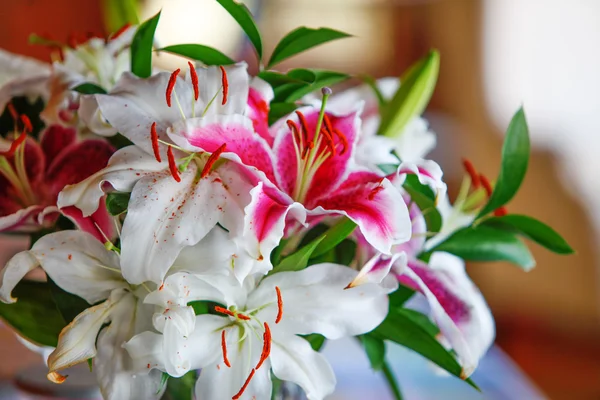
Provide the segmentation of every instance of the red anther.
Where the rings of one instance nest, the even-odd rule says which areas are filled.
[[[179,175],[179,173],[175,160],[171,146],[169,146],[167,152],[169,167],[171,174],[176,181],[180,183],[181,179]]]
[[[309,151],[314,147],[314,143],[311,141],[309,141],[305,147],[303,151],[302,157],[303,161],[307,156]]]
[[[263,335],[263,347],[261,355],[259,360],[255,368],[257,370],[261,367],[264,361],[269,357],[271,349],[271,340],[272,340],[269,326],[265,321],[264,325],[265,331]]]
[[[18,114],[13,104],[8,102],[7,107],[12,118],[15,123],[18,119]]]
[[[131,24],[129,23],[127,23],[124,25],[118,30],[110,36],[110,40],[112,40],[116,39],[123,34],[126,30],[130,28]]]
[[[464,167],[466,171],[469,175],[471,179],[474,188],[477,189],[481,186],[481,181],[479,176],[475,168],[471,162],[467,159],[463,158],[462,162]]]
[[[489,181],[484,175],[480,174],[479,177],[481,184],[484,188],[488,197],[492,195],[493,189],[491,184]]]
[[[168,84],[166,92],[166,104],[167,102],[168,107],[171,107],[171,96],[174,89],[174,88],[178,74],[180,73],[180,69],[176,69],[171,75]]]
[[[239,319],[247,321],[251,319],[250,317],[240,313],[239,313],[236,315]]]
[[[152,146],[155,157],[158,162],[161,162],[161,158],[160,154],[159,147],[158,135],[156,129],[156,122],[152,122],[154,123],[151,126],[151,138]]]
[[[224,330],[222,331],[221,340],[221,345],[222,349],[223,357],[224,362],[227,367],[231,368],[231,365],[228,359],[227,354],[226,335],[226,331]]]
[[[372,201],[378,193],[384,189],[385,188],[381,185],[380,185],[371,190],[371,191],[368,196],[368,200]]]
[[[198,78],[196,70],[191,62],[187,61],[190,69],[190,75],[192,83],[194,90],[194,99],[197,101],[199,97],[199,85]]]
[[[288,126],[288,127],[292,132],[294,140],[299,144],[301,143],[300,133],[298,127],[295,122],[291,120],[287,120],[286,122]]]
[[[20,114],[20,119],[24,126],[24,130],[29,133],[33,132],[33,128],[30,120],[28,116],[24,114]]]
[[[255,373],[255,369],[253,368],[250,373],[240,391],[232,397],[232,400],[238,400],[242,395],[246,389],[249,384]]]
[[[67,44],[72,48],[74,49],[77,47],[78,43],[76,37],[74,33],[70,33],[68,36],[67,40]]]
[[[326,129],[321,129],[321,134],[326,138],[327,144],[329,147],[332,153],[332,157],[336,155],[336,151],[335,144],[331,135]]]
[[[201,173],[201,178],[205,178],[210,172],[212,167],[216,161],[217,161],[221,154],[225,151],[226,147],[226,143],[223,143],[220,147],[215,150],[209,157]]]
[[[336,136],[340,139],[340,143],[341,142],[343,147],[341,152],[340,155],[343,155],[347,150],[349,146],[347,138],[340,130],[336,129],[334,129],[334,132]]]
[[[302,132],[304,140],[304,144],[308,142],[308,125],[305,117],[302,112],[298,111],[296,111],[296,113],[299,119],[302,128]]]
[[[275,286],[276,293],[277,297],[277,301],[278,311],[275,322],[277,324],[281,321],[283,313],[283,302],[281,292],[279,287]]]
[[[215,311],[220,313],[234,317],[235,317],[235,314],[231,311],[222,307],[218,306],[215,306]]]
[[[8,151],[4,152],[0,152],[0,156],[4,156],[9,157],[13,155],[21,144],[26,140],[27,134],[26,136],[26,131],[23,131],[18,138],[13,141]]]
[[[499,217],[504,216],[508,214],[506,207],[502,207],[498,208],[494,211],[494,215]]]
[[[227,75],[225,68],[223,66],[219,66],[222,74],[222,78],[223,96],[222,105],[225,105],[227,101],[228,91],[229,87]]]

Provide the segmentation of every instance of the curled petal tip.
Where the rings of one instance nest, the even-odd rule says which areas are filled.
[[[47,379],[54,383],[59,384],[61,384],[67,379],[68,375],[62,375],[59,373],[55,371],[54,371],[47,373]]]

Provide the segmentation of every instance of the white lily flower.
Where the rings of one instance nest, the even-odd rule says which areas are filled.
[[[32,58],[25,57],[10,53],[0,49],[0,113],[4,111],[6,105],[13,97],[24,96],[34,98],[41,97],[46,100],[49,96],[49,92],[47,86],[49,77],[51,72],[50,66]]]
[[[138,333],[151,329],[152,308],[142,303],[139,298],[139,291],[149,293],[142,288],[133,287],[124,280],[121,274],[118,255],[106,249],[103,244],[90,234],[82,231],[62,231],[44,236],[35,243],[31,250],[19,253],[10,260],[1,273],[0,300],[9,303],[16,301],[11,295],[12,290],[25,274],[40,265],[52,280],[61,288],[82,298],[92,305],[77,316],[60,334],[57,347],[48,357],[49,379],[61,384],[65,378],[58,371],[94,358],[95,371],[102,394],[107,399],[159,399],[161,394],[161,374],[157,371],[146,374],[138,374],[131,369],[132,360],[121,345]]]
[[[126,347],[140,370],[156,368],[180,376],[191,369],[202,368],[196,387],[196,397],[204,400],[239,399],[269,399],[272,391],[270,371],[279,379],[291,381],[302,387],[310,400],[322,399],[335,389],[335,377],[329,364],[321,354],[313,350],[308,342],[297,335],[317,333],[331,339],[362,334],[370,331],[380,324],[388,313],[388,294],[397,287],[394,279],[386,279],[382,285],[368,284],[344,291],[345,285],[356,276],[356,271],[344,266],[326,263],[312,266],[297,272],[281,272],[262,279],[256,275],[248,276],[241,287],[235,278],[224,276],[202,276],[186,288],[192,292],[202,290],[207,297],[226,306],[214,308],[223,316],[206,314],[195,316],[194,330],[183,335],[175,323],[166,324],[162,335],[150,332],[141,333],[128,342]],[[220,296],[214,297],[214,290],[201,289],[200,280],[218,290]],[[192,276],[179,275],[175,279],[177,287],[184,288],[180,283]],[[163,296],[159,290],[147,296],[155,298]]]

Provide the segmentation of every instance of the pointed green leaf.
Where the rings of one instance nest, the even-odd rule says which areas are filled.
[[[485,220],[482,224],[493,227],[497,229],[507,230],[517,232],[551,251],[560,254],[573,254],[574,251],[561,235],[549,226],[542,222],[531,217],[520,215],[512,214],[499,217],[493,217]]]
[[[133,38],[131,45],[131,72],[141,78],[148,78],[152,73],[152,51],[154,40],[155,31],[158,24],[161,12],[158,12],[157,14],[140,25],[137,30]]]
[[[217,0],[229,13],[238,23],[250,40],[256,50],[259,61],[262,57],[262,42],[260,34],[251,13],[245,5],[232,0]]]
[[[315,29],[304,27],[299,27],[286,35],[277,45],[268,63],[268,68],[286,59],[304,51],[322,44],[335,40],[352,36],[350,34],[327,28],[321,28]]]
[[[426,107],[434,91],[437,80],[439,69],[439,54],[436,50],[432,50],[427,56],[416,63],[400,78],[401,84],[398,90],[394,96],[385,107],[382,113],[382,118],[378,134],[390,137],[395,137],[401,134],[405,126],[412,118],[421,114]]]
[[[53,301],[56,305],[57,308],[65,323],[68,324],[73,321],[76,316],[91,306],[85,300],[74,294],[67,292],[61,288],[47,275],[47,282]]]
[[[230,65],[235,63],[235,61],[216,49],[206,46],[198,44],[179,44],[165,47],[157,50],[179,55],[194,60],[199,61],[206,65]]]
[[[127,209],[131,193],[112,192],[107,194],[106,199],[106,207],[109,213],[113,216],[117,216],[127,211]]]
[[[300,106],[294,103],[282,102],[284,103],[271,103],[269,111],[268,120],[269,125],[272,125],[280,119],[288,115],[298,108]]]
[[[312,257],[317,257],[325,253],[334,248],[351,234],[356,228],[356,223],[347,218],[344,218],[335,225],[330,228],[324,233],[321,236],[322,240],[319,241],[318,245],[312,253]]]
[[[416,311],[399,308],[391,309],[385,320],[373,331],[369,334],[380,339],[389,340],[408,348],[420,354],[443,369],[456,376],[464,378],[462,368],[451,352],[444,347],[431,333],[437,328],[430,322],[424,323],[429,319]],[[466,382],[476,387],[469,379]],[[417,318],[418,314],[426,318]]]
[[[390,308],[401,307],[415,294],[414,290],[404,285],[400,284],[398,289],[394,292],[389,295],[389,304]]]
[[[287,271],[298,271],[303,269],[307,267],[309,261],[315,250],[324,239],[324,237],[320,237],[288,256],[282,259],[280,263],[272,269],[269,273],[270,274]]]
[[[402,187],[409,193],[411,200],[418,206],[422,213],[426,222],[427,230],[429,232],[435,233],[439,232],[442,226],[442,218],[440,213],[436,206],[435,196],[428,186],[420,184],[415,176],[413,175],[406,178],[414,178],[418,181],[415,183],[408,179]],[[433,200],[431,197],[433,195]]]
[[[274,71],[260,71],[257,76],[262,79],[268,83],[274,88],[278,87],[284,84],[291,83],[308,83],[298,79],[294,78],[282,73]]]
[[[57,344],[59,334],[66,324],[61,315],[57,309],[52,297],[49,286],[46,282],[40,282],[23,280],[14,288],[12,295],[18,299],[16,303],[10,304],[0,303],[0,318],[19,333],[18,334],[39,345],[55,347]]]
[[[370,363],[372,370],[378,371],[382,369],[384,364],[386,351],[385,346],[384,340],[372,335],[366,334],[364,335],[358,336],[358,338],[364,348]]]
[[[331,86],[349,79],[350,75],[333,71],[319,70],[314,69],[310,70],[315,76],[314,82],[310,84],[304,83],[291,83],[280,86],[275,90],[275,98],[288,102],[294,102],[311,93],[316,92],[326,86]],[[294,76],[299,76],[298,74],[294,74]]]
[[[105,27],[107,32],[115,32],[128,23],[135,25],[139,24],[138,8],[139,4],[139,0],[102,0]]]
[[[530,152],[530,142],[528,128],[523,107],[513,117],[506,133],[502,150],[502,159],[500,173],[497,180],[492,194],[488,202],[479,213],[480,217],[508,203],[515,195],[524,179],[528,165]]]
[[[455,232],[444,241],[432,249],[429,253],[436,251],[442,251],[450,253],[468,261],[507,261],[517,265],[527,271],[531,269],[535,266],[535,261],[525,244],[511,232],[495,229],[490,226],[480,226],[464,228]]]
[[[87,82],[89,83],[83,83],[73,88],[72,90],[79,93],[84,94],[106,94],[107,92],[106,90],[99,86],[93,83]]]
[[[388,363],[384,360],[382,367],[382,371],[385,379],[394,397],[394,400],[404,400],[399,386],[396,378],[393,372]]]

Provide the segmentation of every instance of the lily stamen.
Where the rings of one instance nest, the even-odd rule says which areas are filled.
[[[229,87],[227,74],[225,69],[223,66],[219,66],[222,74],[222,80],[223,96],[222,105],[225,105],[227,101]]]
[[[158,135],[156,129],[156,122],[152,122],[154,123],[151,126],[151,136],[152,146],[154,154],[155,157],[158,162],[161,162],[161,158],[159,148],[159,142]]]
[[[24,114],[21,114],[20,117],[21,122],[23,123],[24,129],[26,132],[31,133],[33,130],[33,128],[30,120],[28,116]]]
[[[255,369],[253,368],[250,373],[240,391],[232,397],[232,400],[238,400],[242,395],[246,389],[249,384],[255,373]]]
[[[180,69],[177,69],[171,74],[166,91],[166,102],[168,106],[169,107],[173,106],[172,105],[171,99],[172,93],[174,89],[177,77],[180,72]]]
[[[471,162],[471,161],[465,158],[463,158],[463,165],[466,171],[470,177],[471,179],[472,184],[475,189],[478,189],[481,185],[481,181],[479,176],[475,168]]]
[[[231,368],[231,365],[228,359],[227,354],[226,336],[226,332],[227,331],[223,330],[221,336],[221,345],[222,349],[223,357],[224,362],[227,367]]]
[[[281,321],[283,313],[283,301],[280,289],[278,286],[275,286],[276,293],[277,297],[277,301],[278,311],[275,321],[276,325],[277,324]]]
[[[198,102],[199,94],[199,87],[198,76],[196,70],[191,62],[187,62],[190,69],[190,76],[192,83],[194,91],[194,100]]]
[[[265,321],[264,324],[265,331],[263,335],[263,347],[261,355],[259,360],[255,368],[257,370],[261,367],[265,360],[269,357],[271,349],[271,343],[272,339],[270,330],[269,326]]]
[[[226,143],[223,143],[220,147],[215,150],[209,157],[201,173],[201,178],[204,178],[210,173],[211,169],[215,163],[219,158],[221,154],[225,151],[226,147]]]
[[[172,147],[170,146],[169,145],[167,152],[169,167],[171,174],[173,177],[177,182],[181,182],[181,178],[180,178],[178,169],[173,153]]]

